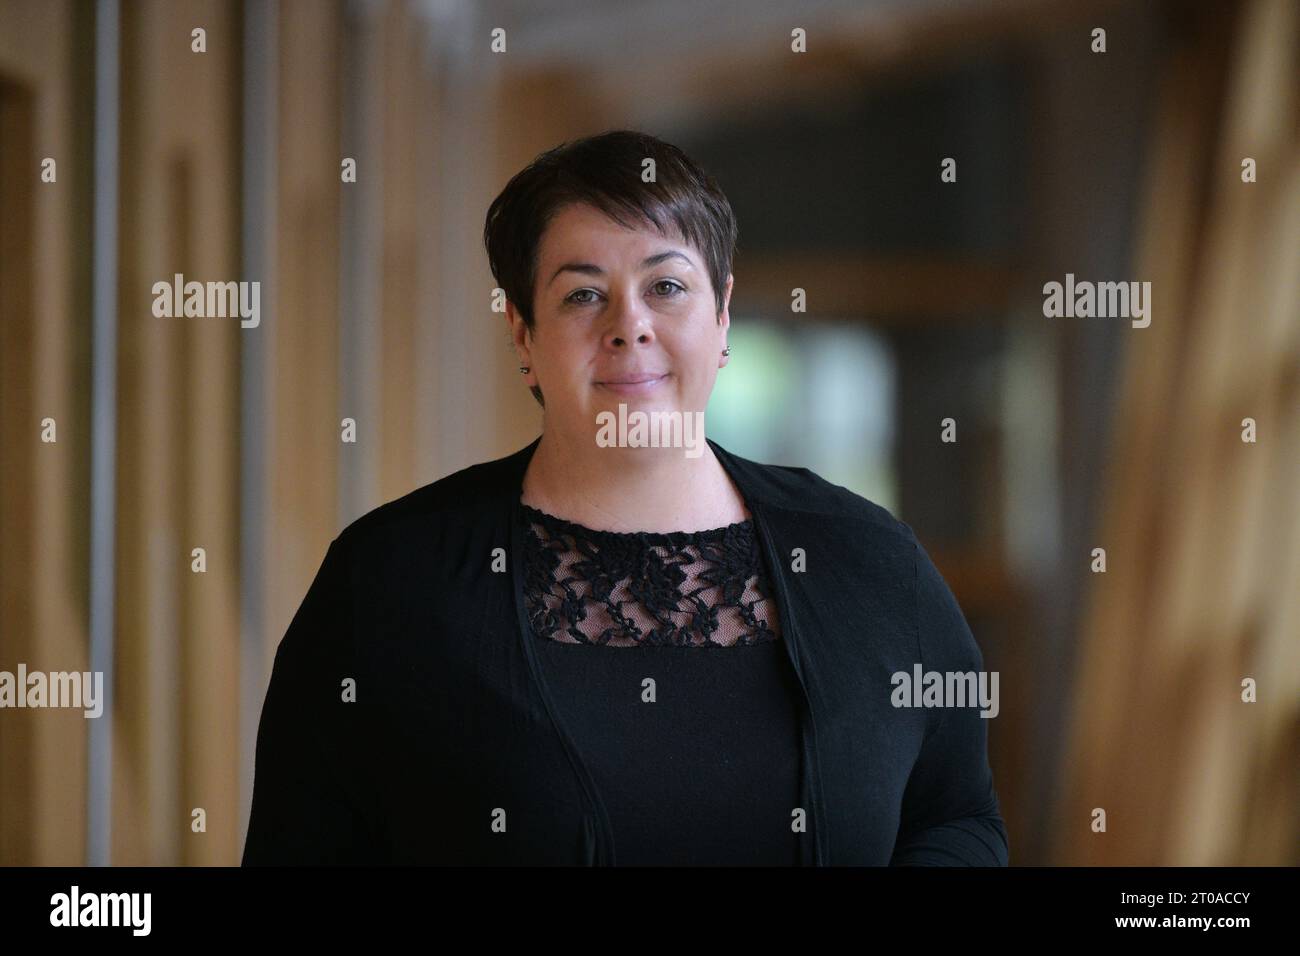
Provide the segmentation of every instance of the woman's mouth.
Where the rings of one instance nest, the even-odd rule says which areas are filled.
[[[639,395],[652,392],[665,382],[671,373],[655,375],[654,373],[621,376],[615,379],[597,382],[597,386],[619,395]]]

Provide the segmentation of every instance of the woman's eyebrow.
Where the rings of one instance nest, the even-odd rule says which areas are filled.
[[[604,270],[598,266],[590,263],[575,262],[562,265],[552,276],[547,285],[552,283],[562,272],[570,271],[593,276],[605,275]],[[668,250],[648,257],[641,264],[641,269],[648,269],[670,258],[679,258],[689,266],[693,268],[694,264],[686,254],[678,250]]]

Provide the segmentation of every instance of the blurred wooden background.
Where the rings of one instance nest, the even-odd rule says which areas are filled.
[[[484,211],[505,180],[546,147],[613,126],[648,128],[718,169],[742,221],[733,311],[795,324],[831,319],[877,330],[898,361],[897,511],[932,547],[1006,693],[990,748],[1016,863],[1296,864],[1300,640],[1300,344],[1297,5],[1288,0],[1132,5],[1114,2],[793,3],[691,9],[693,28],[642,51],[656,5],[620,0],[585,16],[583,4],[140,1],[121,5],[113,475],[113,705],[106,794],[89,777],[93,724],[74,711],[0,711],[0,864],[236,864],[251,795],[252,745],[274,650],[335,533],[360,513],[460,467],[515,450],[538,433],[539,411],[519,381],[480,242]],[[0,669],[90,669],[94,339],[92,313],[96,3],[0,0]],[[830,239],[836,205],[864,201],[864,234],[923,235],[926,196],[890,181],[862,184],[851,161],[809,162],[786,115],[833,127],[868,155],[904,155],[911,131],[985,157],[961,172],[985,192],[963,192],[952,244]],[[1151,328],[1042,319],[1040,285],[1064,275],[1153,281]],[[153,318],[150,285],[179,271],[188,278],[261,280],[262,324]],[[1013,63],[957,137],[915,107],[949,95],[930,78],[993,57]],[[1011,346],[1044,357],[1049,401],[991,402],[975,356]],[[931,408],[984,409],[990,420],[943,460]],[[785,186],[817,191],[825,211],[775,215]],[[1039,545],[1014,561],[1002,529],[1020,525]],[[1041,458],[1025,457],[1031,426],[1052,428]],[[791,59],[791,24],[809,29],[810,54]],[[487,54],[488,30],[507,26],[510,54]],[[791,287],[809,290],[810,315],[789,315]],[[1093,26],[1109,28],[1106,59],[1087,49]],[[41,157],[58,159],[58,184],[39,182]],[[358,183],[340,185],[341,158],[357,158]],[[341,418],[358,421],[358,444],[339,443]],[[1259,703],[1240,703],[1241,678],[1258,680]],[[1089,572],[1091,548],[1107,548],[1108,573]],[[1242,157],[1258,160],[1259,182],[1241,183]],[[58,443],[37,441],[44,417],[57,420]],[[1242,418],[1258,421],[1258,443],[1240,442]],[[207,573],[190,572],[193,547],[206,548]],[[1092,808],[1107,809],[1108,832],[1091,832]],[[207,833],[190,832],[192,808],[206,809]],[[190,52],[193,27],[206,29],[207,53]],[[858,126],[863,96],[881,127]],[[1006,476],[1028,471],[1034,495]]]

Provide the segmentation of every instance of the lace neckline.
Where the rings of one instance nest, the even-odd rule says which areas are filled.
[[[519,502],[525,531],[523,561],[525,599],[532,629],[537,637],[571,643],[611,646],[731,646],[761,643],[778,639],[778,617],[752,517],[720,527],[696,531],[650,532],[617,532],[592,529]]]
[[[749,518],[716,528],[694,531],[650,532],[645,531],[619,532],[594,529],[556,516],[528,505],[521,501],[520,505],[526,517],[544,524],[549,528],[597,542],[606,541],[629,543],[635,541],[650,545],[666,545],[677,546],[720,541],[729,535],[751,531],[753,527],[753,519]]]

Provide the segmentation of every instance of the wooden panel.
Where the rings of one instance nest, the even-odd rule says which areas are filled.
[[[1001,263],[922,257],[891,257],[835,251],[824,253],[793,253],[786,255],[738,255],[735,264],[736,286],[733,294],[734,308],[790,315],[791,291],[795,286],[806,290],[809,314],[835,316],[868,316],[882,324],[901,323],[912,326],[919,322],[983,321],[1004,314],[1018,293],[1024,292],[1017,270]]]
[[[87,318],[81,309],[88,264],[81,217],[86,164],[74,114],[79,73],[71,51],[78,35],[69,3],[0,0],[0,223],[0,437],[4,461],[0,481],[0,667],[13,673],[21,661],[32,671],[84,671],[88,668],[87,503],[88,407]],[[6,710],[0,722],[0,865],[84,865],[85,859],[87,720],[79,709]],[[57,444],[40,442],[40,420],[49,416],[57,422]],[[53,184],[39,181],[42,158],[56,159],[58,178]]]
[[[419,204],[418,127],[428,119],[418,99],[421,59],[411,14],[401,6],[388,6],[381,30],[383,103],[382,248],[380,255],[382,282],[380,311],[382,379],[371,386],[380,391],[379,494],[383,502],[404,494],[416,485],[417,413],[415,402],[415,363],[434,359],[417,353],[416,341],[419,222],[423,211]]]
[[[36,406],[35,385],[34,263],[36,182],[34,129],[36,99],[31,88],[0,78],[0,224],[0,337],[0,448],[4,448],[4,467],[0,469],[0,669],[16,675],[20,662],[37,671],[38,658],[33,560],[37,549],[35,502],[41,418]],[[0,864],[29,866],[36,862],[36,832],[35,773],[42,756],[36,748],[47,712],[32,710],[5,711],[0,722],[0,763],[5,769],[0,778]]]
[[[265,481],[270,490],[268,509],[266,619],[263,635],[264,673],[268,678],[275,651],[316,572],[330,541],[337,534],[338,456],[340,452],[339,369],[340,170],[339,95],[340,16],[336,4],[326,4],[310,17],[296,16],[282,4],[279,31],[278,173],[277,180],[275,299],[262,332],[271,340],[269,374],[269,449]]]
[[[1291,382],[1300,329],[1293,252],[1285,237],[1300,228],[1300,160],[1290,82],[1297,69],[1297,8],[1284,0],[1259,0],[1243,5],[1235,31],[1225,8],[1205,6],[1165,73],[1137,274],[1152,281],[1157,314],[1132,344],[1107,486],[1112,496],[1096,543],[1108,549],[1108,572],[1093,577],[1066,779],[1056,825],[1060,862],[1121,865],[1270,865],[1295,863],[1295,754],[1300,663],[1297,653],[1297,556],[1300,521],[1295,495],[1300,436]],[[1260,155],[1261,182],[1241,183],[1240,158]],[[1108,833],[1092,834],[1088,815],[1094,806],[1108,810]],[[1261,423],[1258,443],[1241,442],[1241,419],[1249,415]],[[1259,681],[1259,703],[1240,701],[1243,677]],[[1229,70],[1221,70],[1222,54],[1230,50]],[[1223,102],[1221,118],[1205,106]]]
[[[237,318],[157,318],[152,313],[152,284],[182,273],[188,281],[238,281],[238,19],[234,7],[213,1],[123,5],[122,174],[120,281],[117,679],[119,720],[115,728],[112,861],[116,864],[208,864],[233,862],[237,853],[238,643],[238,336],[244,333]],[[207,53],[191,52],[191,29],[207,30]],[[191,812],[197,807],[206,811],[206,833],[191,832]],[[207,572],[191,572],[191,551],[205,548]]]

